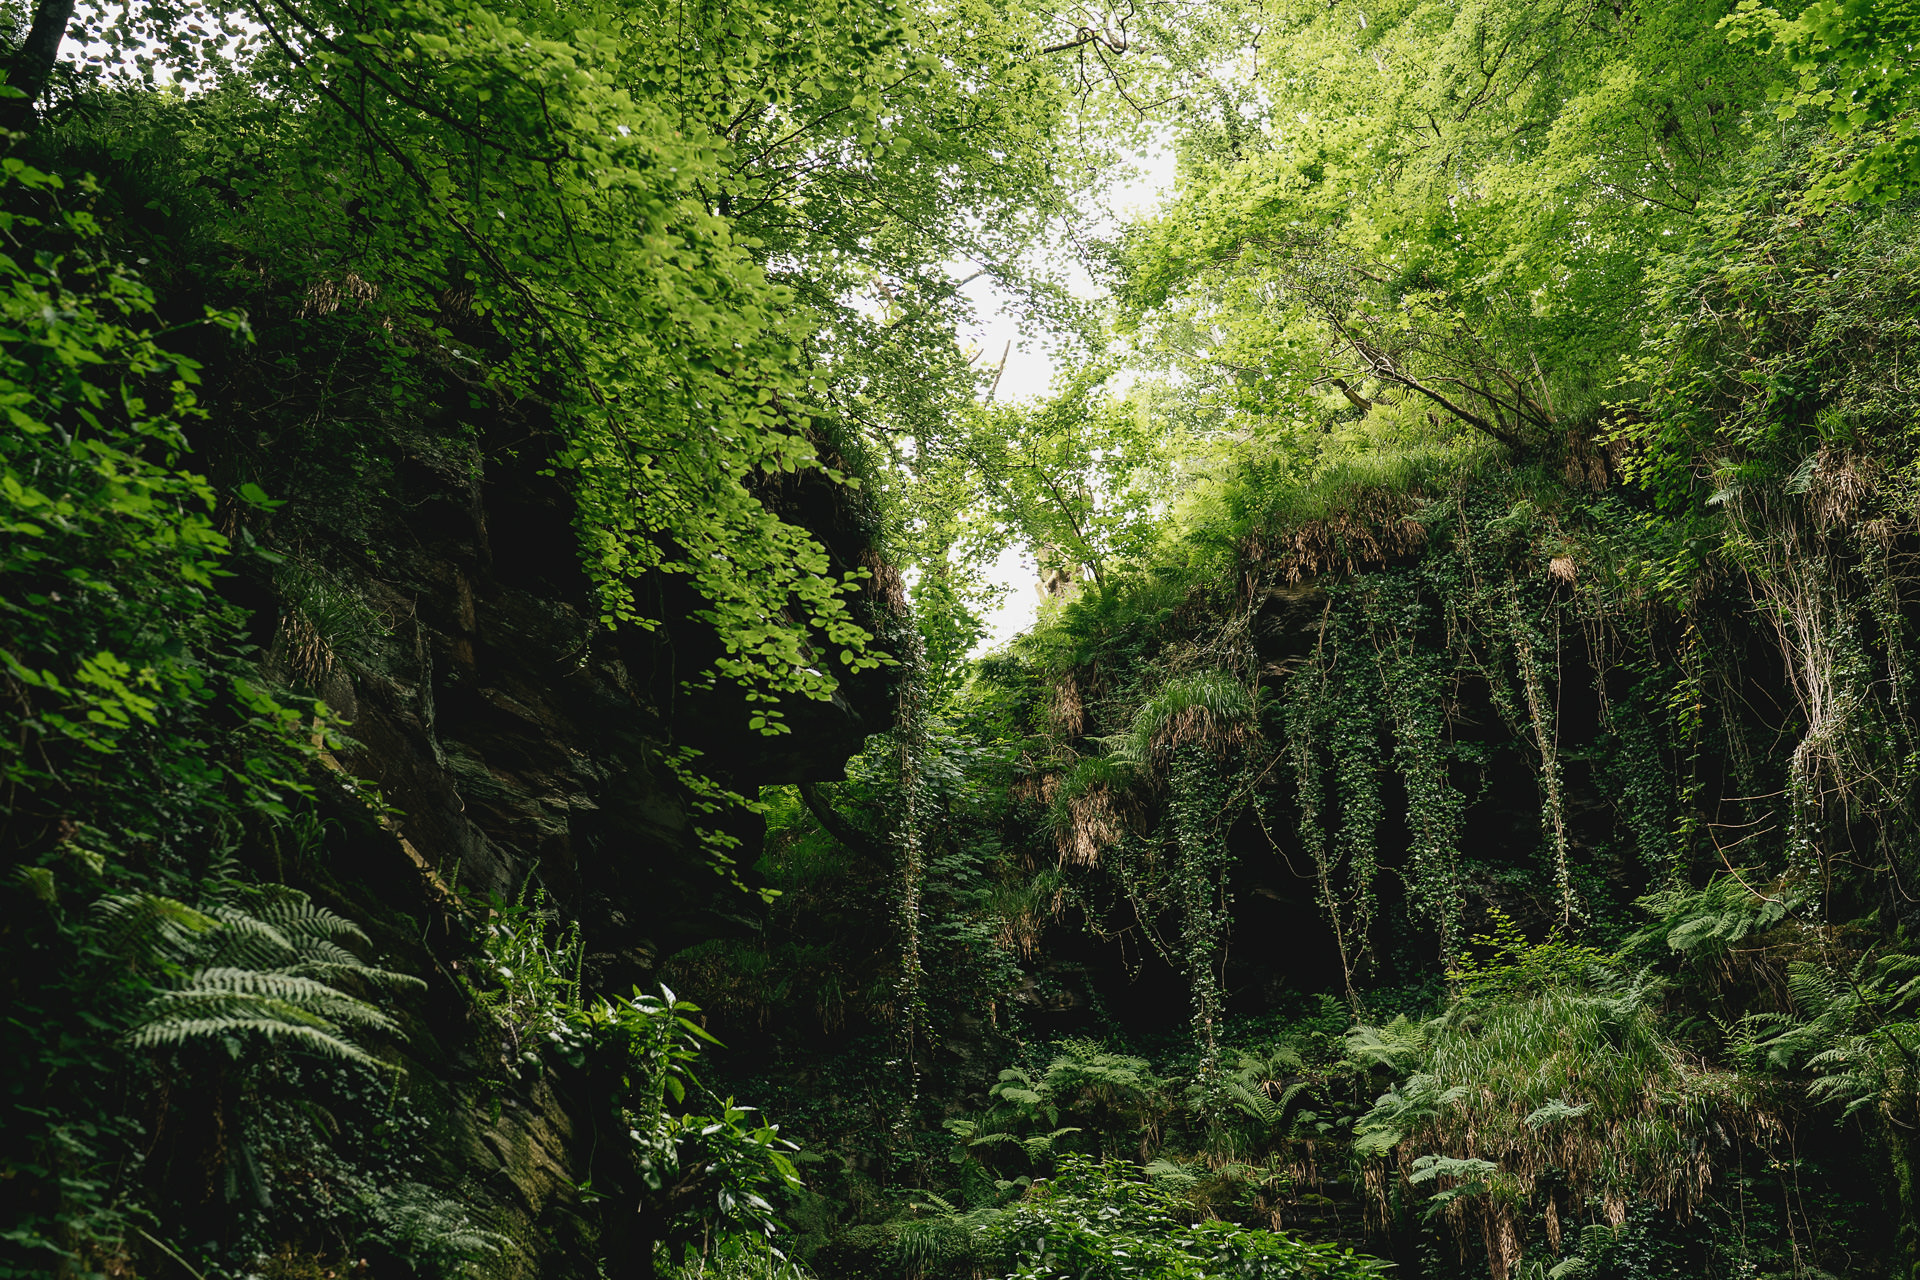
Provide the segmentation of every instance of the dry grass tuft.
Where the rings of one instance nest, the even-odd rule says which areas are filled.
[[[1379,491],[1355,494],[1348,508],[1283,529],[1255,530],[1241,539],[1240,554],[1249,563],[1273,565],[1288,586],[1327,573],[1351,574],[1378,567],[1421,550],[1427,542],[1427,529],[1411,516],[1416,500],[1409,494]]]
[[[1177,749],[1186,746],[1199,746],[1214,755],[1251,747],[1259,742],[1257,705],[1252,693],[1234,677],[1221,671],[1207,671],[1171,680],[1136,712],[1128,733],[1116,748],[1115,757],[1155,773],[1163,771]]]
[[[1803,487],[1817,529],[1825,533],[1850,527],[1881,491],[1883,477],[1875,460],[1858,456],[1846,451],[1825,448],[1815,457],[1810,475],[1789,481],[1789,490]]]
[[[312,688],[318,688],[333,669],[336,661],[333,647],[321,633],[314,620],[305,609],[295,608],[282,613],[272,652],[295,678]]]
[[[1049,820],[1062,865],[1097,866],[1104,851],[1116,847],[1125,836],[1129,818],[1135,816],[1136,808],[1130,790],[1138,775],[1128,763],[1104,756],[1083,761],[1056,782],[1050,800]]]
[[[1078,737],[1084,734],[1086,726],[1086,718],[1082,695],[1074,674],[1070,670],[1052,687],[1048,708],[1049,718],[1056,729],[1069,736]]]
[[[858,555],[857,561],[869,574],[863,591],[876,599],[885,611],[897,618],[906,619],[910,614],[905,583],[897,567],[872,547],[864,547]]]
[[[1031,959],[1036,953],[1047,926],[1061,917],[1066,903],[1066,882],[1054,869],[1044,869],[1028,881],[996,886],[991,897],[990,914],[998,922],[997,939],[1001,946],[1025,959]]]
[[[300,317],[331,315],[344,307],[359,308],[370,304],[378,294],[377,288],[358,274],[349,272],[337,280],[326,278],[316,281],[308,287],[300,309]]]

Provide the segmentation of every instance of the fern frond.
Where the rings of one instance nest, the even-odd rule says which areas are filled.
[[[193,939],[216,929],[220,921],[175,899],[160,895],[140,893],[103,896],[91,908],[104,933],[103,940],[109,949],[119,954],[138,954],[141,958],[153,961],[176,957]]]
[[[370,946],[370,940],[357,924],[315,903],[305,894],[284,886],[270,886],[256,912],[260,919],[276,927],[288,938],[315,942],[347,939]]]
[[[1831,1076],[1833,1069],[1857,1062],[1868,1056],[1864,1051],[1864,1047],[1855,1040],[1819,1052],[1809,1057],[1805,1065],[1809,1069]]]
[[[1832,977],[1822,967],[1806,962],[1795,962],[1789,966],[1787,989],[1794,1006],[1805,1014],[1816,1017],[1828,1011],[1835,1001],[1836,987]]]
[[[1199,1182],[1200,1176],[1191,1165],[1183,1164],[1164,1158],[1158,1158],[1148,1165],[1144,1171],[1149,1179],[1161,1184],[1184,1189]]]
[[[417,978],[367,965],[339,943],[368,941],[360,928],[287,886],[265,886],[246,894],[247,907],[222,902],[200,911],[150,894],[106,899],[98,910],[115,937],[165,939],[178,960],[199,962],[183,983],[151,997],[133,1016],[125,1040],[135,1048],[184,1048],[195,1044],[255,1037],[339,1059],[379,1066],[380,1062],[349,1037],[358,1032],[398,1033],[397,1024],[377,1007],[334,985],[349,980],[385,987],[425,987]]]
[[[1275,1106],[1279,1112],[1284,1113],[1294,1100],[1312,1087],[1313,1082],[1308,1080],[1300,1080],[1286,1087],[1275,1102]]]
[[[426,990],[427,985],[425,981],[413,975],[366,965],[355,959],[348,963],[317,963],[305,962],[290,966],[282,971],[292,975],[312,978],[329,984],[345,979],[357,980],[382,989]]]
[[[129,1038],[129,1043],[138,1048],[176,1048],[226,1037],[257,1035],[270,1040],[290,1041],[296,1047],[324,1056],[381,1069],[386,1065],[357,1046],[320,1028],[269,1018],[226,1017],[177,1020],[142,1028]]]
[[[359,957],[328,938],[307,938],[294,936],[290,938],[302,963],[342,968],[359,968],[366,967]]]
[[[256,997],[281,1002],[291,1007],[346,1024],[392,1031],[393,1022],[375,1007],[314,978],[287,972],[268,972],[238,969],[207,969],[197,974],[185,988],[160,994],[148,1007],[164,1002],[179,1002],[197,998],[230,997]]]
[[[1268,1125],[1277,1123],[1281,1115],[1281,1108],[1263,1094],[1250,1089],[1239,1079],[1228,1079],[1225,1086],[1240,1110],[1250,1117]]]
[[[213,935],[211,952],[206,958],[210,964],[223,967],[273,969],[294,963],[299,957],[293,942],[277,927],[238,908],[222,904],[208,909],[222,927]]]
[[[190,1029],[205,1023],[232,1021],[306,1029],[341,1039],[347,1026],[359,1029],[386,1029],[371,1021],[342,1015],[342,1010],[332,1010],[333,1018],[316,1010],[266,996],[212,993],[171,1001],[147,1010],[128,1038],[137,1046],[160,1042],[185,1044],[199,1035]]]
[[[1007,1132],[993,1132],[974,1137],[968,1141],[968,1147],[984,1147],[1004,1145],[1019,1145],[1021,1140],[1017,1135]]]

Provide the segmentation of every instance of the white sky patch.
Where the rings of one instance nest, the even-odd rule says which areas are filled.
[[[998,605],[986,619],[987,633],[968,655],[974,657],[1003,648],[1013,637],[1031,627],[1036,617],[1040,600],[1037,566],[1028,548],[1010,543],[1002,549],[996,562],[987,570],[986,575],[991,582],[1006,589]]]
[[[1010,299],[985,277],[967,286],[965,292],[975,300],[980,324],[959,336],[967,348],[980,350],[979,365],[991,371],[1006,350],[1006,364],[995,394],[996,401],[1027,401],[1045,396],[1059,371],[1037,333],[1023,333]],[[1010,543],[985,575],[996,585],[1008,588],[997,609],[987,619],[988,633],[969,655],[975,657],[1002,648],[1016,635],[1032,627],[1040,602],[1037,567],[1029,547]],[[1113,190],[1109,214],[1094,225],[1095,232],[1109,232],[1122,222],[1155,209],[1173,188],[1176,167],[1171,151],[1163,146],[1135,157],[1136,176]],[[1077,261],[1062,257],[1054,261],[1077,296],[1093,298],[1100,292]],[[955,276],[964,278],[972,269],[953,264]]]
[[[1006,366],[995,395],[997,402],[1035,399],[1046,395],[1058,370],[1044,348],[1041,334],[1022,333],[1013,301],[986,276],[962,289],[976,304],[981,323],[959,334],[964,346],[980,351],[979,364],[989,370],[998,364],[1003,350],[1007,352]],[[1088,227],[1094,234],[1109,234],[1124,222],[1155,209],[1172,189],[1176,167],[1171,151],[1163,146],[1132,157],[1136,173],[1130,181],[1115,186],[1108,209]],[[1076,296],[1093,299],[1102,293],[1076,260],[1063,255],[1052,260]],[[971,265],[948,264],[958,278],[973,274]]]

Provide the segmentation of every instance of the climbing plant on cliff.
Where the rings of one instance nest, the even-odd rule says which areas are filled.
[[[147,287],[102,244],[85,185],[10,159],[0,174],[0,265],[7,334],[0,360],[0,491],[6,498],[0,533],[0,711],[7,725],[0,760],[7,816],[0,840],[7,881],[4,1162],[10,1174],[0,1271],[24,1276],[172,1249],[154,1206],[193,1194],[165,1187],[167,1162],[211,1131],[228,1133],[187,1164],[197,1182],[258,1187],[259,1174],[241,1085],[281,1045],[368,1067],[396,1028],[367,994],[418,985],[349,951],[366,940],[352,924],[291,890],[260,885],[246,867],[314,836],[312,764],[336,738],[324,705],[274,694],[243,656],[238,615],[213,590],[234,554],[207,482],[184,467],[188,431],[201,420],[196,362],[173,353]],[[169,1108],[139,1096],[156,1057],[199,1086]],[[215,311],[193,322],[226,333],[244,330],[239,316]],[[264,505],[266,495],[247,489],[233,501]]]
[[[1127,831],[1111,820],[1111,799],[1090,806],[1091,792],[1131,781],[1094,761],[1061,790],[1059,824],[1071,847],[1089,851],[1082,861],[1105,866],[1115,878],[1157,950],[1179,969],[1189,988],[1192,1035],[1201,1055],[1202,1112],[1214,1121],[1225,1104],[1219,1094],[1220,1029],[1226,1006],[1221,974],[1230,929],[1231,863],[1226,834],[1248,800],[1248,762],[1256,741],[1257,700],[1231,673],[1215,670],[1173,678],[1137,708],[1126,733],[1113,743],[1110,759],[1147,786],[1165,790],[1165,820],[1158,829],[1144,834]],[[1174,920],[1164,934],[1157,921],[1164,913]]]
[[[1406,822],[1413,840],[1403,875],[1413,908],[1438,932],[1441,956],[1452,956],[1460,944],[1461,883],[1457,862],[1464,798],[1448,777],[1454,753],[1448,741],[1444,680],[1451,667],[1434,647],[1433,604],[1412,574],[1380,574],[1329,600],[1324,625],[1309,661],[1288,682],[1284,730],[1293,767],[1300,836],[1314,865],[1320,904],[1332,926],[1351,1003],[1356,1003],[1355,982],[1370,968],[1379,871],[1378,828],[1387,816],[1381,794],[1383,737],[1406,798]]]

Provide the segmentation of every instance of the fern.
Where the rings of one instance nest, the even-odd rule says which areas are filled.
[[[251,890],[247,908],[224,902],[199,910],[157,895],[124,895],[102,900],[95,908],[111,945],[166,972],[185,975],[176,987],[158,992],[135,1012],[125,1035],[131,1047],[172,1050],[199,1044],[259,1039],[336,1059],[378,1067],[383,1065],[352,1038],[357,1033],[398,1034],[394,1021],[371,1004],[332,985],[346,979],[381,987],[425,987],[417,978],[367,965],[340,944],[338,940],[368,941],[359,927],[284,885]]]
[[[1232,1072],[1223,1082],[1226,1095],[1234,1107],[1250,1118],[1269,1128],[1277,1128],[1285,1121],[1290,1107],[1311,1088],[1312,1082],[1301,1077],[1305,1065],[1298,1051],[1290,1045],[1282,1044],[1261,1053],[1241,1053]]]
[[[1358,1026],[1349,1031],[1344,1039],[1348,1057],[1368,1067],[1383,1067],[1399,1072],[1405,1071],[1425,1056],[1430,1037],[1430,1028],[1425,1024],[1412,1021],[1402,1013],[1382,1027]]]
[[[1617,1240],[1621,1232],[1603,1223],[1585,1224],[1580,1231],[1576,1250],[1545,1272],[1546,1280],[1585,1280],[1599,1274],[1602,1258]]]
[[[1787,987],[1796,1017],[1772,1020],[1780,1029],[1770,1038],[1753,1043],[1771,1065],[1781,1070],[1804,1069],[1811,1077],[1806,1088],[1813,1101],[1838,1105],[1844,1118],[1871,1106],[1913,1096],[1916,1068],[1920,1068],[1920,978],[1906,976],[1920,971],[1920,957],[1898,953],[1877,959],[1862,955],[1846,972],[1808,961],[1789,965]]]
[[[447,1276],[470,1274],[474,1264],[499,1256],[509,1245],[508,1237],[475,1224],[460,1203],[424,1185],[410,1182],[364,1197],[363,1205],[374,1227],[368,1237],[383,1244],[421,1274]]]
[[[174,899],[156,894],[143,893],[104,896],[92,906],[103,944],[110,951],[150,962],[163,962],[189,944],[192,939],[219,927],[219,920]]]
[[[1282,1117],[1282,1107],[1272,1099],[1250,1088],[1239,1078],[1229,1078],[1225,1083],[1225,1088],[1235,1104],[1243,1113],[1263,1124],[1270,1126],[1277,1125]]]
[[[1713,959],[1744,940],[1781,922],[1804,900],[1804,891],[1774,884],[1770,895],[1751,887],[1757,873],[1745,872],[1715,876],[1702,890],[1669,889],[1640,898],[1639,904],[1655,918],[1627,942],[1628,952],[1656,951],[1660,944],[1673,953],[1697,959]]]
[[[1097,1138],[1104,1149],[1134,1136],[1156,1133],[1164,1101],[1164,1082],[1153,1076],[1145,1059],[1109,1053],[1095,1041],[1069,1040],[1038,1078],[1021,1068],[1006,1068],[988,1092],[995,1105],[979,1120],[949,1119],[945,1126],[970,1149],[985,1151],[1018,1147],[1033,1164],[1060,1156],[1065,1138],[1084,1132]],[[1061,1125],[1066,1117],[1091,1121],[1083,1126]]]

